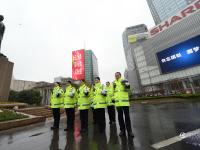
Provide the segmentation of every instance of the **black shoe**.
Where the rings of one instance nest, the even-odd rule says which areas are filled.
[[[79,132],[83,133],[87,132],[87,129],[81,129],[81,131]]]
[[[68,128],[65,128],[64,131],[68,131]]]
[[[126,132],[125,131],[121,131],[119,134],[119,136],[125,136],[126,134]]]
[[[64,131],[73,131],[75,129],[71,128],[65,128]]]
[[[132,132],[128,132],[128,136],[134,138],[134,134]]]
[[[116,124],[115,121],[111,121],[110,124],[111,125],[115,125]]]
[[[55,126],[51,127],[51,130],[60,129],[57,127],[53,127]]]

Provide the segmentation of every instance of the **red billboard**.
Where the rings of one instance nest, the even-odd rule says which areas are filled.
[[[81,80],[85,78],[85,75],[84,71],[85,73],[84,58],[84,49],[80,50],[74,51],[72,53],[72,78],[75,80]]]

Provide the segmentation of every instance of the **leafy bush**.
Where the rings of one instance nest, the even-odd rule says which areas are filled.
[[[24,118],[28,118],[29,117],[21,114],[18,114],[12,111],[7,110],[3,110],[3,112],[0,112],[0,122],[11,120],[20,119]]]
[[[25,103],[32,105],[34,104],[38,105],[41,104],[42,98],[39,91],[31,90],[26,90],[24,91],[18,92],[14,91],[10,91],[9,100],[10,101],[20,102]]]

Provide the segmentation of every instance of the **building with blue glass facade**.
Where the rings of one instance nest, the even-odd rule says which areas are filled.
[[[99,76],[98,68],[98,64],[97,59],[95,55],[92,50],[85,50],[85,81],[90,82],[88,83],[92,83],[94,82],[94,78],[98,76]]]
[[[170,17],[174,15],[179,12],[179,11],[183,9],[188,5],[195,1],[196,0],[147,0],[147,2],[149,6],[150,10],[154,20],[155,24],[158,24]]]
[[[128,69],[126,73],[126,78],[129,80],[134,93],[136,94],[151,95],[165,95],[181,93],[200,93],[200,25],[200,0],[196,0],[186,7],[179,11],[183,12],[181,13],[173,14],[173,16],[161,23],[152,28],[157,31],[155,35],[150,34],[153,29],[149,29],[147,32],[145,25],[139,25],[127,28],[125,30],[123,34],[123,43]],[[174,21],[174,19],[176,23],[170,24]]]

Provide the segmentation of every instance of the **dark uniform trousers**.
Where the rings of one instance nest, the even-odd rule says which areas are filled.
[[[52,108],[53,115],[54,121],[54,127],[58,128],[59,127],[60,119],[60,108]]]
[[[72,129],[73,131],[74,127],[75,113],[75,109],[73,108],[65,108],[65,110],[67,118],[67,129],[70,129],[68,130]]]
[[[108,106],[107,108],[109,117],[110,123],[115,122],[116,118],[115,120],[115,107],[113,106]]]
[[[98,127],[100,132],[104,132],[105,130],[106,125],[105,118],[105,109],[103,108],[97,108],[99,109],[95,109],[96,119]]]
[[[88,109],[84,110],[80,110],[80,114],[81,126],[81,130],[87,130],[88,128]]]
[[[96,124],[97,123],[96,119],[97,121],[96,117],[97,119],[96,115],[96,112],[94,108],[92,108],[93,116],[93,124]]]
[[[129,106],[120,106],[122,107],[117,107],[118,114],[118,118],[121,132],[122,130],[124,133],[126,129],[128,132],[132,132],[131,125],[129,110]],[[125,117],[125,122],[124,119],[124,115]]]

